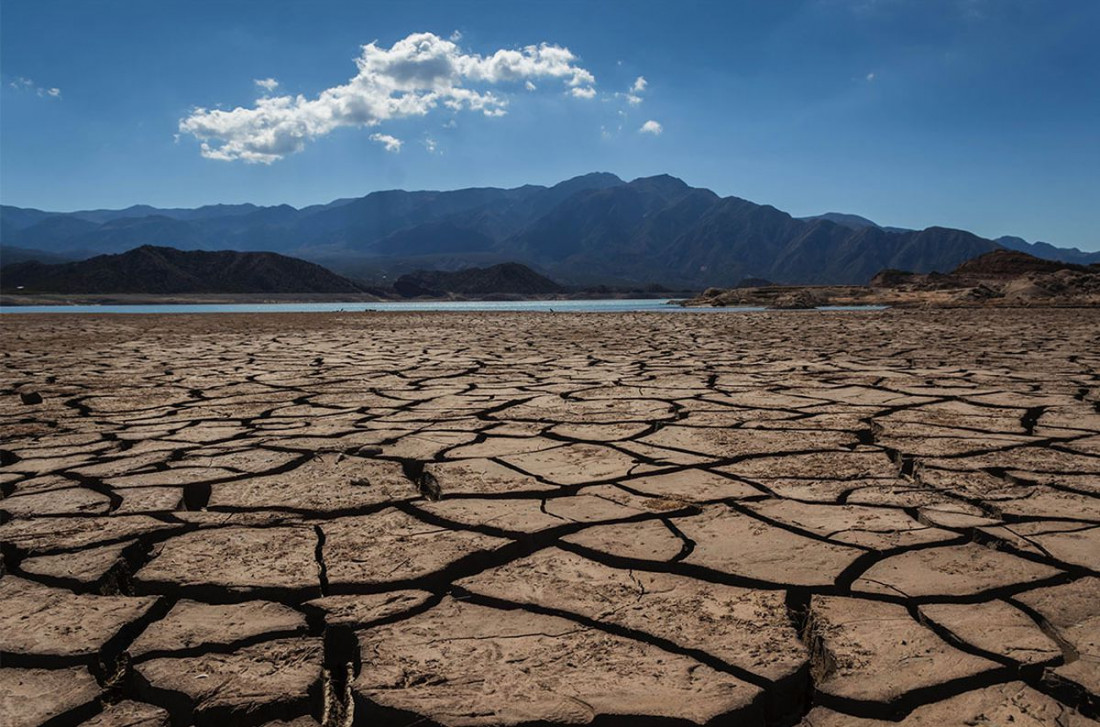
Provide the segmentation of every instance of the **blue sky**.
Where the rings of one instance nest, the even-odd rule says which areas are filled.
[[[273,2],[4,0],[0,23],[0,202],[56,210],[152,205],[189,206],[220,202],[305,205],[387,188],[430,189],[551,183],[590,171],[610,171],[627,178],[661,173],[803,215],[831,210],[860,213],[883,224],[916,227],[941,224],[992,237],[1008,234],[1100,250],[1100,3],[1090,0],[808,0],[801,2]]]

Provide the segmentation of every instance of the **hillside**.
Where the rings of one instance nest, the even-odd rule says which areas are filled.
[[[1071,270],[1079,272],[1089,272],[1086,266],[1051,260],[1045,260],[1024,252],[1009,250],[997,250],[966,261],[952,271],[952,276],[976,279],[1012,278],[1032,273],[1053,273],[1062,270]]]
[[[78,257],[123,251],[142,245],[165,245],[188,250],[273,251],[313,261],[383,286],[401,274],[420,269],[458,269],[514,261],[532,266],[566,285],[633,285],[657,283],[678,287],[730,286],[747,277],[802,284],[866,283],[879,270],[891,268],[922,272],[953,270],[959,263],[1003,246],[961,230],[933,226],[922,231],[881,227],[866,218],[836,212],[801,220],[773,207],[692,187],[674,177],[663,175],[625,182],[612,174],[596,172],[549,187],[530,185],[509,189],[487,187],[446,191],[383,191],[298,209],[288,206],[212,205],[191,210],[137,206],[121,210],[91,210],[63,214],[9,207],[0,208],[3,247],[49,255]],[[1093,255],[1035,244],[1040,257],[1088,258]]]
[[[951,273],[918,273],[895,269],[884,270],[874,275],[868,285],[796,286],[776,286],[763,281],[757,286],[739,286],[727,289],[711,288],[683,303],[689,306],[725,307],[730,306],[760,306],[772,308],[814,308],[824,306],[878,305],[897,307],[1089,307],[1100,306],[1100,265],[1085,266],[1042,259],[1022,252],[998,249],[962,263]]]
[[[1060,248],[1043,241],[1029,242],[1017,236],[1001,236],[992,241],[1004,248],[1026,253],[1036,258],[1086,265],[1100,262],[1100,252],[1086,252],[1076,248]],[[869,219],[858,215],[832,212],[800,219],[806,221],[825,219],[852,229],[860,229],[868,227],[895,232],[908,232],[908,229],[880,225]]]
[[[31,293],[101,294],[105,293],[176,294],[216,293],[223,294],[254,293],[363,293],[362,287],[315,264],[273,253],[182,251],[164,247],[144,246],[122,254],[97,256],[83,261],[57,264],[25,262],[0,267],[0,291]]]
[[[505,263],[485,268],[471,268],[454,272],[432,271],[417,271],[400,277],[393,285],[394,290],[403,297],[442,297],[448,294],[455,294],[461,296],[479,297],[497,295],[534,296],[560,293],[565,290],[562,286],[521,264],[515,263]]]

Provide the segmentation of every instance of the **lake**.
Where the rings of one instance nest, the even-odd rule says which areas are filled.
[[[133,305],[57,305],[0,307],[0,314],[59,313],[86,314],[178,314],[214,313],[291,313],[314,312],[509,312],[608,313],[659,312],[673,313],[756,312],[769,310],[763,307],[687,308],[669,304],[669,299],[605,299],[599,300],[457,301],[321,303],[177,304]],[[835,306],[818,308],[818,310],[882,310],[886,306]]]

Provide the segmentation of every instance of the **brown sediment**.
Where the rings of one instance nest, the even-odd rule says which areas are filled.
[[[1100,311],[1052,309],[725,314],[288,314],[175,316],[3,316],[0,385],[0,724],[341,725],[692,724],[797,725],[977,722],[1083,725],[1100,710]]]

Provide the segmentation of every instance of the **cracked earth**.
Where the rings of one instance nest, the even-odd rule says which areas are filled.
[[[1094,725],[1100,703],[1100,321],[1094,310],[727,314],[292,314],[141,317],[4,316],[0,390],[0,549],[0,724],[22,725],[602,725]]]

